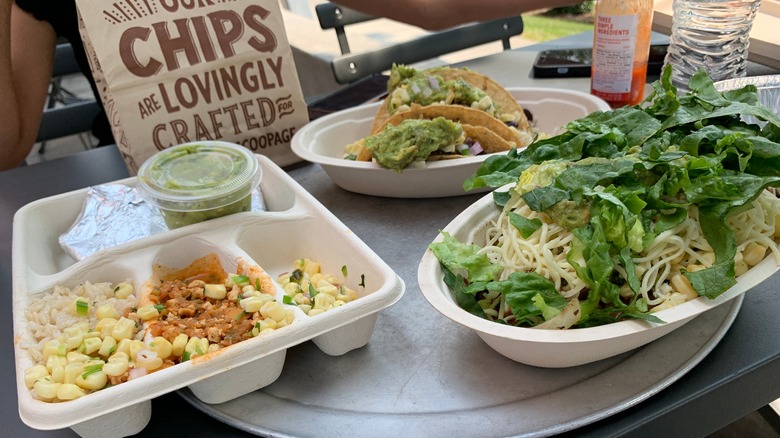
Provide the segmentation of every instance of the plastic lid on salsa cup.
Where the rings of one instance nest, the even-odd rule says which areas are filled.
[[[138,173],[138,186],[143,197],[149,202],[162,209],[184,212],[194,212],[220,208],[234,203],[250,195],[260,182],[262,173],[259,162],[252,152],[245,148],[235,144],[225,142],[207,141],[182,144],[166,149],[157,153],[144,162]]]

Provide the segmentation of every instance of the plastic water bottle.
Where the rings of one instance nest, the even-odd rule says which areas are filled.
[[[688,81],[697,70],[704,69],[714,81],[745,76],[749,42],[749,35],[761,0],[673,0],[673,21],[669,47],[664,63],[672,65],[672,83],[681,91],[688,91]]]
[[[598,0],[596,4],[594,30],[593,56],[591,80],[591,94],[602,98],[613,108],[640,103],[643,98],[646,79],[653,9],[653,0]]]

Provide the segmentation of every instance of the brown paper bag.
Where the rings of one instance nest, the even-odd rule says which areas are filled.
[[[118,2],[99,0],[77,0],[81,32],[92,70],[118,146],[131,173],[135,173],[144,161],[158,151],[174,145],[192,141],[219,140],[234,142],[269,157],[281,167],[301,160],[289,149],[293,133],[309,120],[278,0],[125,0]]]

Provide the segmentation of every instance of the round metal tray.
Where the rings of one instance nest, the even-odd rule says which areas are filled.
[[[419,294],[381,312],[373,337],[367,346],[338,357],[327,356],[309,342],[289,349],[283,373],[272,385],[222,404],[212,405],[201,402],[186,388],[179,394],[199,410],[225,423],[254,434],[274,437],[297,436],[447,437],[494,436],[515,436],[540,437],[565,432],[594,422],[631,407],[667,387],[699,363],[717,344],[732,324],[742,304],[742,295],[699,316],[666,336],[633,351],[597,362],[572,368],[556,369],[535,368],[514,362],[495,352],[473,333],[430,311]]]

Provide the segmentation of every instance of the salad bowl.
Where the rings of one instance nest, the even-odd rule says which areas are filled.
[[[472,314],[460,307],[454,295],[443,279],[444,273],[438,260],[431,250],[427,248],[418,267],[418,279],[420,290],[426,299],[438,312],[455,322],[472,330],[497,352],[515,361],[529,365],[548,368],[560,368],[581,365],[618,355],[640,347],[677,329],[700,314],[738,297],[777,272],[778,268],[773,257],[769,257],[738,278],[736,284],[715,299],[701,297],[655,313],[664,323],[654,323],[638,320],[626,320],[595,327],[558,330],[516,327],[491,321]],[[442,231],[463,242],[484,245],[484,233],[480,233],[487,223],[497,217],[500,211],[494,203],[492,195],[488,194],[479,199],[450,222]],[[434,242],[441,242],[444,236],[440,233]]]

